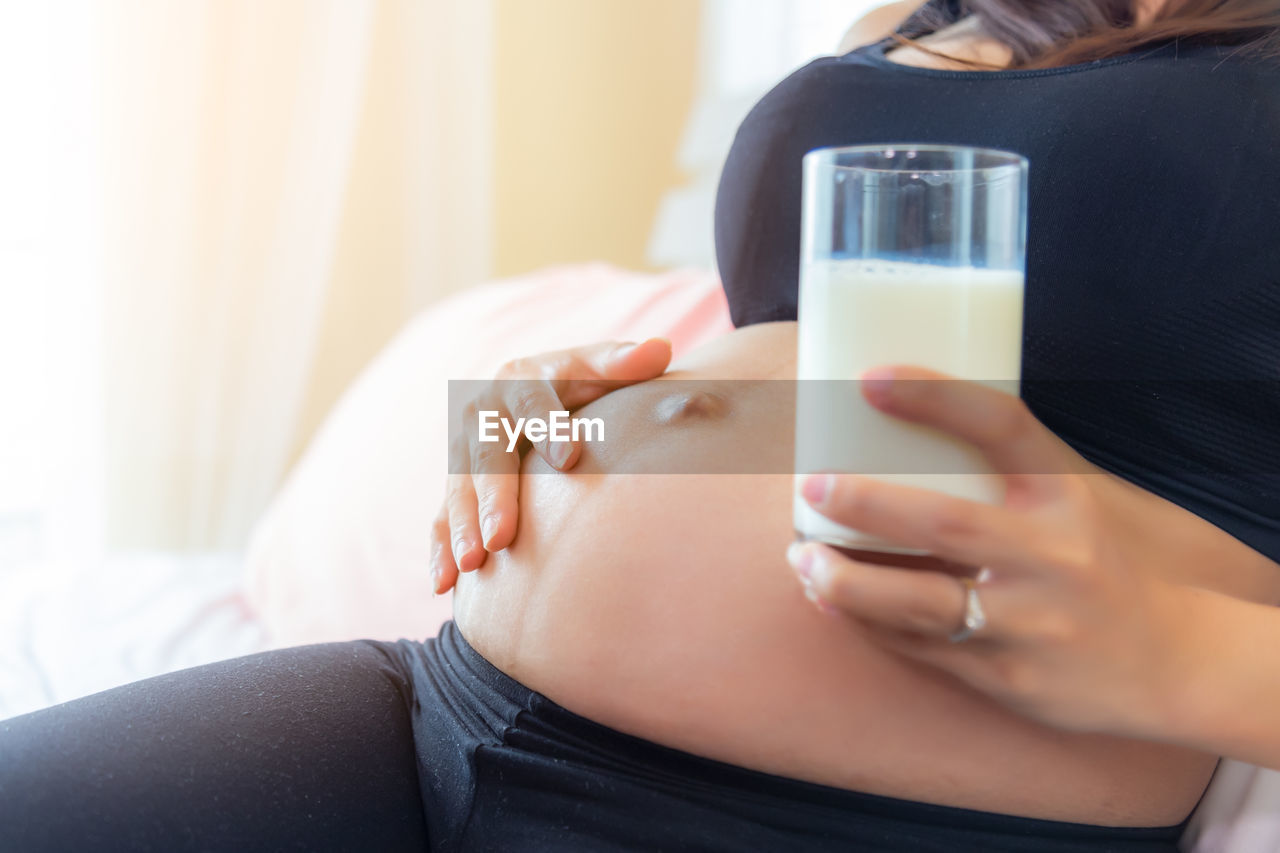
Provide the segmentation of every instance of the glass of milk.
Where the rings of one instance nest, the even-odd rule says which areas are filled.
[[[830,471],[857,473],[984,502],[1001,501],[1003,485],[975,450],[941,433],[884,415],[864,401],[857,381],[868,368],[891,364],[920,366],[1016,393],[1020,376],[1027,211],[1027,159],[998,150],[950,146],[895,144],[821,149],[804,157],[796,448],[797,476]],[[921,553],[835,523],[816,513],[798,495],[793,510],[797,535],[853,551],[917,556]]]

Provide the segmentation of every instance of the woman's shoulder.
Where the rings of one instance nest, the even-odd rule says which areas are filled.
[[[919,0],[900,0],[874,8],[867,12],[852,25],[842,38],[837,53],[843,54],[862,46],[873,44],[886,38],[898,29],[920,6]]]

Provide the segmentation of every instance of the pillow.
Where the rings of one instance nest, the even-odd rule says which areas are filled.
[[[732,328],[719,279],[711,272],[687,270],[649,276],[597,264],[556,268],[512,280],[477,286],[426,310],[397,336],[342,397],[256,527],[250,541],[246,566],[246,598],[263,622],[273,646],[362,638],[389,639],[430,637],[451,614],[450,596],[433,599],[428,578],[429,529],[442,500],[447,467],[447,404],[449,379],[487,379],[510,358],[605,340],[640,340],[657,335],[671,338],[676,355]]]

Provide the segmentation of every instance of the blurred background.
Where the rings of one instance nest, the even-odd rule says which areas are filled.
[[[27,693],[0,695],[0,717],[119,679],[262,646],[261,614],[241,597],[242,571],[257,528],[333,407],[361,372],[409,324],[485,283],[575,264],[656,277],[676,268],[713,274],[711,211],[719,169],[739,119],[772,84],[809,58],[834,51],[848,25],[879,3],[869,0],[47,0],[0,5],[0,352],[0,648],[0,684],[27,685]],[[132,623],[130,670],[91,678],[63,657]],[[235,642],[211,642],[185,656],[174,651],[218,618],[240,626]],[[424,541],[434,507],[412,507]],[[423,436],[422,454],[444,454]],[[178,621],[158,628],[157,611]]]

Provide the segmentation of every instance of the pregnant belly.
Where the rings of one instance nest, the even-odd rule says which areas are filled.
[[[1012,714],[945,675],[883,652],[857,624],[820,613],[805,597],[782,556],[792,537],[790,475],[613,474],[646,453],[722,453],[727,436],[773,435],[774,442],[734,452],[790,454],[790,444],[775,440],[786,428],[783,419],[762,429],[737,429],[731,419],[656,432],[613,460],[586,452],[572,475],[555,474],[535,458],[526,461],[520,501],[521,521],[516,544],[459,581],[454,618],[467,640],[499,669],[570,710],[621,731],[706,757],[788,777],[876,794],[1033,817],[1117,826],[1169,825],[1181,821],[1195,805],[1216,764],[1216,758],[1167,746],[1050,730]],[[751,414],[757,427],[777,407],[735,399],[734,417]],[[645,410],[634,397],[607,396],[618,409]]]

